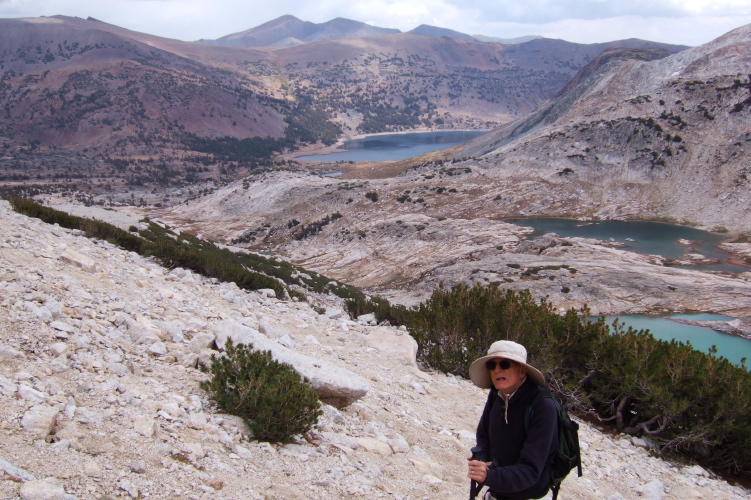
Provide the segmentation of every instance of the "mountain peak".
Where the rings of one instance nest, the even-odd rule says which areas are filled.
[[[407,33],[426,36],[455,38],[468,41],[478,41],[474,37],[454,30],[423,24]]]
[[[292,15],[284,15],[269,21],[249,30],[245,30],[244,32],[269,28],[277,27],[285,25],[291,25],[304,24],[305,22],[296,17]]]
[[[215,40],[201,40],[200,43],[214,45],[237,47],[267,47],[283,45],[288,45],[290,40],[295,40],[297,44],[309,43],[314,41],[373,36],[400,33],[400,30],[375,27],[361,22],[339,17],[324,23],[314,23],[301,20],[291,15],[285,15],[251,29],[225,36]]]

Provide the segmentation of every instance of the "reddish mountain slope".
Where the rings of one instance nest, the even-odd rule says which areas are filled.
[[[581,45],[555,40],[535,40],[524,44],[508,45],[460,40],[456,38],[400,34],[329,40],[324,38],[383,31],[341,18],[314,27],[308,38],[321,40],[294,47],[261,49],[221,47],[167,39],[131,31],[95,20],[57,16],[40,18],[0,20],[0,135],[7,149],[24,145],[93,152],[107,156],[170,155],[186,148],[186,135],[208,138],[284,138],[288,141],[331,141],[342,131],[351,134],[430,128],[490,128],[528,114],[562,89],[584,65],[610,44]],[[311,27],[291,16],[249,31],[258,34],[282,29],[282,36],[303,34]],[[624,41],[624,46],[660,46],[651,42]],[[286,130],[287,122],[294,122],[293,130]]]
[[[170,47],[189,45],[174,41],[151,43],[154,37],[124,36],[125,31],[96,21],[54,17],[29,20],[0,20],[0,68],[3,72],[0,87],[0,135],[22,142],[37,141],[43,144],[77,148],[92,147],[127,150],[135,135],[143,143],[158,144],[171,141],[178,132],[233,137],[262,136],[281,136],[285,125],[279,113],[270,104],[270,94],[257,82],[236,73],[230,73],[165,49]]]

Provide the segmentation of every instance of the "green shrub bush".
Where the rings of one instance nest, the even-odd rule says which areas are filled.
[[[410,319],[413,313],[404,306],[390,304],[388,301],[379,297],[367,297],[361,293],[345,301],[345,309],[350,316],[354,318],[364,314],[373,313],[378,322],[387,322],[393,326],[406,325],[411,323]]]
[[[593,409],[603,420],[614,423],[617,430],[630,435],[643,435],[653,440],[665,455],[688,458],[710,468],[751,478],[751,377],[744,367],[735,366],[727,360],[697,351],[688,343],[658,341],[646,331],[623,330],[616,322],[613,334],[601,337],[593,347],[586,377],[582,386],[588,395]]]
[[[81,231],[88,237],[104,240],[130,251],[143,252],[144,241],[137,236],[107,223],[101,221],[70,215],[65,212],[56,210],[36,203],[30,200],[14,196],[10,196],[9,201],[13,209],[28,216],[37,218],[49,224],[55,224],[68,229],[77,229]]]
[[[495,287],[486,288],[479,285],[472,287],[461,285],[453,288],[436,290],[430,298],[415,309],[408,325],[419,346],[418,358],[433,368],[467,377],[469,366],[473,360],[486,354],[488,348],[495,340],[508,339],[525,345],[530,357],[549,380],[554,380],[562,387],[567,384],[569,393],[577,393],[579,380],[589,357],[589,345],[606,326],[585,321],[573,310],[562,316],[556,313],[551,305],[545,301],[538,303],[528,291],[518,293]]]
[[[211,372],[212,378],[201,383],[201,387],[208,392],[219,408],[228,413],[243,418],[250,428],[254,438],[263,441],[288,443],[292,441],[294,436],[308,432],[321,414],[320,405],[317,394],[310,384],[289,365],[274,361],[269,351],[253,352],[251,346],[240,344],[236,346],[229,340],[225,348],[225,356],[213,356],[210,368],[202,365],[202,370]]]

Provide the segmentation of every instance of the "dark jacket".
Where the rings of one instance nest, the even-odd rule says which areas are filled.
[[[557,451],[557,412],[554,404],[550,398],[536,398],[539,391],[547,391],[538,387],[528,377],[510,399],[508,407],[507,424],[505,402],[495,389],[491,390],[477,429],[477,444],[482,450],[482,460],[488,462],[492,461],[494,465],[488,472],[485,484],[498,496],[517,499],[536,499],[545,495],[549,487],[552,475],[551,468],[552,460]],[[532,404],[532,413],[529,422],[529,433],[525,429],[525,422],[527,411]]]

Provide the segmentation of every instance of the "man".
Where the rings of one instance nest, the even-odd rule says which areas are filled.
[[[473,362],[469,371],[471,380],[479,387],[491,389],[476,433],[477,445],[480,449],[479,460],[469,459],[469,478],[488,488],[484,499],[536,499],[546,495],[552,478],[551,466],[552,460],[557,451],[557,413],[555,405],[544,387],[544,378],[541,372],[527,363],[527,351],[523,346],[515,342],[503,340],[495,342],[489,347],[488,354]]]

